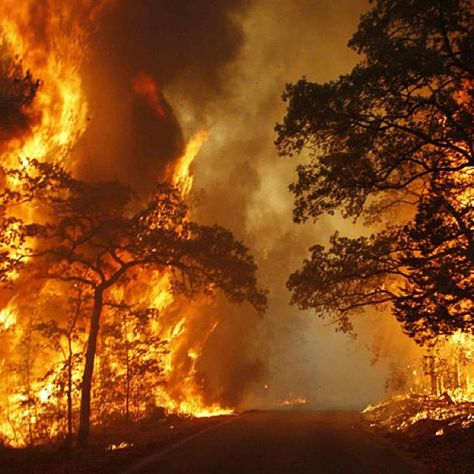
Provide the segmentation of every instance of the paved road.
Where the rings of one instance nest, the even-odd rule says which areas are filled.
[[[278,412],[260,412],[250,413],[201,434],[169,450],[143,461],[132,472],[144,474],[338,474],[416,474],[423,472],[415,469],[406,461],[384,440],[367,431],[356,412],[285,411]]]

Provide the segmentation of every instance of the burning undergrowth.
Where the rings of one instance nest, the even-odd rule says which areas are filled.
[[[217,71],[235,55],[240,43],[240,32],[231,16],[245,7],[245,2],[210,2],[205,15],[198,15],[194,2],[180,2],[188,14],[178,16],[173,2],[89,1],[66,2],[51,0],[42,3],[26,0],[1,3],[0,124],[1,166],[6,170],[1,184],[13,197],[23,192],[16,168],[37,182],[51,162],[62,167],[65,186],[51,202],[31,204],[20,198],[12,211],[0,210],[7,223],[30,226],[14,250],[2,248],[12,265],[3,275],[10,285],[0,291],[0,369],[2,378],[0,423],[1,441],[18,447],[48,442],[78,430],[84,356],[90,353],[89,316],[94,307],[93,287],[97,283],[86,268],[72,276],[75,264],[91,255],[91,248],[74,263],[57,269],[59,278],[37,278],[37,273],[49,273],[54,266],[51,259],[38,265],[31,255],[45,253],[32,223],[44,220],[48,206],[55,205],[68,193],[88,188],[90,202],[96,199],[100,205],[88,207],[86,219],[64,234],[69,243],[102,212],[109,213],[114,208],[125,220],[152,201],[157,182],[165,182],[176,191],[176,199],[185,203],[192,189],[192,164],[209,135],[204,124],[194,122],[184,132],[165,94],[169,84],[193,85],[189,92],[197,101],[210,99],[201,86],[213,84],[213,97],[221,90]],[[105,318],[95,344],[97,349],[91,421],[100,428],[106,419],[141,420],[160,406],[167,413],[203,417],[230,413],[235,409],[229,401],[219,399],[222,386],[209,393],[204,390],[212,386],[200,370],[202,355],[226,310],[216,307],[216,285],[206,285],[204,294],[194,301],[176,295],[178,289],[185,290],[194,285],[164,264],[159,269],[137,268],[107,294],[103,302]],[[192,212],[178,204],[176,236],[185,239]],[[120,243],[106,264],[108,270],[123,263],[129,251]],[[127,187],[136,203],[128,210],[118,196]],[[229,236],[223,232],[219,236],[233,256],[245,247],[231,249]],[[58,214],[50,217],[50,229],[62,221]],[[173,46],[183,51],[183,55],[168,55]],[[221,231],[202,228],[202,235]],[[223,277],[217,284],[227,285]],[[150,224],[147,231],[157,230]],[[223,266],[229,269],[230,259]]]
[[[437,397],[418,395],[397,396],[392,399],[373,406],[368,406],[363,412],[364,416],[370,421],[372,426],[392,432],[408,432],[412,435],[425,430],[431,430],[433,436],[442,436],[454,431],[466,429],[472,431],[474,427],[474,402],[470,401],[455,402],[448,395]]]
[[[377,405],[367,407],[363,412],[363,416],[370,424],[372,428],[387,436],[405,450],[422,461],[434,474],[471,474],[474,461],[473,453],[474,439],[474,401],[463,401],[455,402],[445,392],[444,396],[438,397],[422,395],[414,395],[398,396]]]
[[[472,456],[474,441],[474,380],[473,337],[465,333],[457,332],[450,336],[434,339],[430,346],[420,351],[420,355],[407,367],[396,367],[387,380],[386,386],[393,397],[376,405],[369,405],[362,413],[372,428],[388,436],[430,466],[437,466],[435,473],[470,473],[474,460]]]

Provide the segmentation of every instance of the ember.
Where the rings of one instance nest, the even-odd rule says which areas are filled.
[[[294,407],[303,406],[309,404],[308,400],[302,397],[298,397],[296,398],[284,400],[277,404],[281,407]]]

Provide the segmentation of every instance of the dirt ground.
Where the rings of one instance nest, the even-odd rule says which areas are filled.
[[[217,417],[196,419],[173,417],[168,417],[144,421],[135,425],[126,432],[123,428],[117,430],[118,434],[111,434],[96,432],[91,438],[90,446],[86,451],[66,450],[63,445],[45,446],[17,449],[0,447],[0,474],[104,474],[121,472],[141,458],[167,447],[212,425],[221,423],[230,417]]]
[[[474,474],[474,403],[467,402],[457,403],[446,397],[437,399],[428,397],[414,396],[410,397],[400,397],[364,411],[364,418],[369,422],[373,429],[397,444],[402,449],[410,453],[410,455],[417,458],[430,468],[433,474]]]

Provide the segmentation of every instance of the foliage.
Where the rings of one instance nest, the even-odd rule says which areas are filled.
[[[21,169],[7,172],[21,184],[17,194],[26,202],[34,202],[42,208],[44,220],[25,224],[23,228],[25,238],[36,239],[36,250],[30,256],[44,258],[49,268],[40,277],[57,279],[104,290],[126,277],[126,272],[135,267],[174,268],[175,289],[192,296],[201,291],[223,290],[230,299],[236,302],[249,301],[260,311],[264,310],[266,303],[265,293],[256,288],[256,265],[244,245],[236,241],[228,230],[215,226],[202,226],[187,220],[187,208],[176,189],[168,185],[159,185],[149,202],[142,207],[131,191],[119,183],[105,182],[90,184],[77,180],[57,165],[37,162],[33,160]]]
[[[40,81],[34,79],[29,71],[24,72],[21,62],[16,58],[12,58],[10,53],[6,44],[0,42],[0,142],[5,139],[10,139],[12,135],[27,128],[34,118],[29,108],[33,101],[40,86]]]
[[[89,312],[88,338],[81,387],[81,403],[78,439],[81,446],[87,443],[90,425],[92,383],[101,319],[106,316],[105,335],[116,340],[115,350],[125,345],[126,385],[126,413],[129,417],[131,396],[142,388],[150,371],[160,372],[154,358],[145,360],[144,351],[154,345],[159,348],[160,344],[149,331],[150,327],[143,320],[149,312],[137,295],[118,301],[116,297],[138,270],[156,270],[170,273],[174,291],[191,297],[200,292],[213,293],[221,289],[233,303],[248,301],[260,312],[266,307],[266,294],[256,286],[256,265],[245,246],[234,239],[229,231],[218,226],[208,227],[191,222],[187,216],[187,209],[177,189],[165,184],[159,185],[150,200],[144,205],[126,186],[113,182],[86,183],[76,179],[58,165],[26,160],[20,168],[5,171],[9,182],[15,183],[14,190],[6,189],[4,193],[16,206],[36,206],[34,221],[18,222],[18,231],[24,244],[18,251],[28,262],[28,267],[37,278],[69,284],[81,290],[81,298]],[[132,343],[127,330],[122,329],[122,335],[115,334],[117,321],[110,308],[115,308],[124,317],[132,312],[142,322],[141,326],[134,325],[148,341],[136,339]],[[71,342],[73,326],[67,330],[43,324],[41,331],[52,334],[52,342],[65,336]],[[111,381],[120,383],[116,369],[108,374]],[[74,354],[69,346],[67,359],[71,365]],[[141,355],[143,360],[136,362]]]
[[[139,420],[151,414],[156,407],[156,388],[163,383],[161,360],[163,354],[166,350],[166,343],[159,338],[153,331],[153,322],[157,322],[159,316],[158,311],[152,309],[146,310],[136,310],[125,304],[114,305],[102,332],[100,363],[100,385],[95,392],[97,405],[107,412],[107,419],[113,414],[126,420]],[[112,385],[114,390],[109,390]]]
[[[313,308],[320,314],[333,314],[344,331],[352,328],[348,315],[369,305],[393,304],[394,312],[406,331],[423,344],[434,334],[450,334],[457,330],[472,331],[474,322],[474,248],[473,231],[474,213],[473,72],[474,20],[471,2],[466,0],[433,1],[425,0],[376,0],[361,22],[349,45],[363,57],[351,72],[332,82],[316,84],[304,79],[288,86],[284,97],[289,103],[284,123],[277,125],[277,145],[281,154],[290,156],[308,149],[310,162],[298,167],[298,181],[290,187],[296,198],[294,214],[296,223],[339,212],[345,217],[364,220],[365,225],[383,226],[383,230],[368,237],[350,239],[334,234],[328,249],[318,245],[311,249],[311,256],[289,280],[288,285],[293,292],[293,302],[303,308]]]

